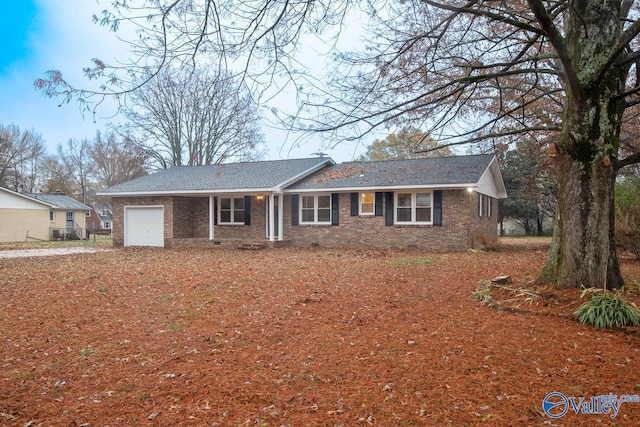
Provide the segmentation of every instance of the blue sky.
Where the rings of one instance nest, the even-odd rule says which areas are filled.
[[[106,131],[113,109],[101,109],[95,121],[90,115],[83,116],[75,102],[58,106],[61,100],[46,98],[34,88],[33,82],[51,68],[60,70],[65,78],[75,83],[83,84],[82,68],[89,65],[92,58],[98,57],[109,62],[126,57],[126,47],[108,30],[93,23],[91,17],[105,8],[109,1],[105,0],[14,0],[3,3],[3,11],[0,15],[0,38],[3,42],[0,48],[0,123],[4,125],[14,124],[23,129],[32,129],[41,135],[50,153],[54,153],[57,145],[71,138],[93,138],[97,131]],[[322,148],[320,140],[316,137],[298,149],[284,143],[286,134],[263,127],[267,142],[269,159],[307,157],[321,150],[338,162],[347,161],[364,150],[363,146],[358,147],[342,145],[333,150]]]
[[[41,135],[50,153],[54,153],[56,145],[72,138],[94,138],[96,131],[106,129],[107,120],[94,123],[91,117],[83,117],[77,105],[69,104],[58,108],[59,100],[46,98],[34,88],[33,82],[50,69],[60,69],[67,77],[80,78],[82,67],[88,64],[92,56],[90,48],[100,49],[112,42],[113,37],[107,32],[91,23],[91,15],[100,10],[95,1],[79,0],[15,0],[3,4],[3,12],[0,16],[0,37],[3,42],[0,51],[0,122],[4,125],[14,124],[23,129],[32,129]],[[99,33],[106,35],[103,41],[95,37]],[[89,43],[90,38],[99,42]]]
[[[0,74],[4,75],[15,64],[29,58],[32,54],[32,48],[28,39],[34,28],[37,27],[37,7],[32,1],[26,0],[13,2],[3,5],[4,13],[0,14],[0,40],[3,40],[3,47],[0,51]]]

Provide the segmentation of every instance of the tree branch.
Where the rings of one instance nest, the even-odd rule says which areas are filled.
[[[556,51],[563,65],[564,71],[564,78],[571,92],[575,111],[578,111],[578,106],[582,104],[583,92],[569,52],[564,38],[556,27],[541,0],[527,0],[527,1],[539,22],[541,27]]]

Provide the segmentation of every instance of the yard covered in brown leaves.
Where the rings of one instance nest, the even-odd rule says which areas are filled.
[[[409,425],[639,425],[640,403],[623,403],[617,417],[571,413],[555,421],[542,413],[542,399],[552,391],[586,398],[607,394],[640,394],[640,338],[635,327],[622,330],[598,330],[577,324],[570,315],[580,303],[579,292],[533,289],[531,284],[545,257],[545,248],[502,248],[499,252],[454,253],[378,250],[286,249],[251,251],[211,249],[117,249],[107,252],[46,257],[0,259],[0,424],[14,426],[196,425],[200,426]],[[494,290],[494,301],[518,311],[497,310],[480,304],[472,298],[479,281],[505,274],[512,275],[511,287],[528,291]],[[622,271],[629,284],[640,283],[640,262],[623,259]],[[637,290],[627,294],[638,303]]]

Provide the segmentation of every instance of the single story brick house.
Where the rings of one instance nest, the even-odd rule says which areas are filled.
[[[112,197],[114,246],[205,246],[250,244],[338,247],[381,247],[465,250],[497,237],[497,199],[507,196],[496,158],[492,155],[469,155],[464,156],[371,162],[351,162],[336,164],[330,157],[223,164],[207,166],[175,167],[102,190],[97,194]]]
[[[0,186],[0,242],[13,242],[33,240],[72,240],[84,238],[86,227],[86,216],[89,206],[81,203],[63,193],[19,193]]]

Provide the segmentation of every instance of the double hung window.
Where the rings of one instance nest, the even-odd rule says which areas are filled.
[[[306,224],[331,224],[331,195],[306,195],[301,197],[300,212],[301,223]]]
[[[414,193],[396,193],[396,213],[395,222],[399,224],[432,224],[432,192],[416,192]]]
[[[244,197],[238,197],[236,198],[220,198],[219,207],[219,224],[244,224],[245,212],[245,201]]]
[[[375,193],[371,192],[366,193],[360,193],[360,202],[359,207],[360,205],[359,214],[362,215],[375,215]]]

